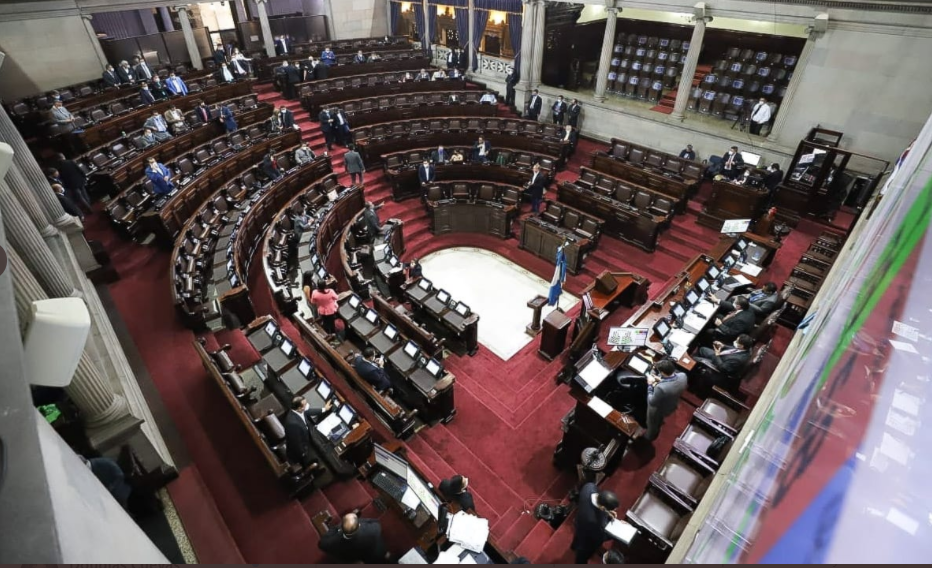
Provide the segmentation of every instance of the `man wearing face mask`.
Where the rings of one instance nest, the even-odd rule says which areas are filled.
[[[754,342],[748,334],[742,334],[730,345],[726,345],[720,342],[715,342],[712,347],[701,347],[697,352],[697,359],[703,360],[712,367],[710,379],[712,383],[728,389],[740,380],[742,371],[746,368],[751,356],[751,350]]]
[[[771,108],[765,97],[761,97],[752,109],[750,119],[750,133],[756,135],[760,135],[762,127],[770,121],[772,113]]]
[[[722,175],[730,180],[735,180],[743,173],[744,167],[744,163],[743,158],[739,151],[737,146],[732,146],[722,159]]]

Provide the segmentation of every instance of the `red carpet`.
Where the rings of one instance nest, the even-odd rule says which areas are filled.
[[[87,236],[103,243],[122,279],[109,286],[113,299],[194,461],[169,488],[201,562],[316,563],[324,561],[309,517],[326,508],[336,515],[358,507],[368,516],[381,516],[393,553],[404,553],[414,540],[404,521],[389,513],[381,514],[371,505],[374,490],[355,480],[336,484],[299,502],[285,498],[231,409],[206,375],[191,345],[195,335],[182,327],[170,303],[169,252],[120,240],[100,213],[88,219]],[[571,521],[556,531],[525,513],[542,500],[555,503],[564,498],[576,476],[552,468],[551,455],[561,435],[560,418],[573,406],[566,387],[553,383],[561,363],[549,363],[536,355],[536,340],[506,363],[483,347],[475,357],[451,357],[444,362],[457,378],[457,416],[450,424],[424,429],[407,443],[411,459],[424,469],[434,483],[457,472],[469,476],[480,514],[489,519],[493,534],[503,546],[542,564],[573,562],[568,547],[572,534]],[[708,250],[718,239],[717,233],[695,223],[699,204],[692,203],[687,214],[676,217],[653,255],[604,236],[579,276],[570,276],[567,287],[574,294],[604,269],[627,270],[648,276],[653,295],[697,253]],[[516,241],[469,235],[430,236],[425,213],[418,199],[395,204],[380,172],[369,172],[365,181],[367,199],[385,204],[380,217],[403,219],[409,258],[459,244],[489,249],[549,280],[554,270],[550,263],[517,249]],[[694,411],[685,403],[666,423],[651,455],[630,453],[606,485],[618,493],[623,511],[634,502]],[[787,239],[768,273],[780,284],[821,227],[804,222]],[[275,311],[263,274],[250,274],[250,288],[258,314]],[[297,102],[283,102],[292,109],[314,151],[323,151],[323,138]],[[575,179],[591,152],[602,147],[582,140],[575,157],[557,179]],[[355,402],[376,429],[376,440],[389,436],[363,403]],[[256,357],[242,342],[234,346],[234,361]],[[282,99],[267,86],[259,86],[260,99],[280,104]],[[623,309],[612,315],[604,330],[623,321],[631,311]],[[334,169],[343,177],[342,148],[334,152]],[[790,333],[781,330],[780,342],[784,348]],[[215,341],[229,341],[233,334],[221,333]]]

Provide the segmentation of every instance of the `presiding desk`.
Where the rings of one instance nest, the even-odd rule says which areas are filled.
[[[589,239],[575,234],[571,231],[548,222],[544,218],[531,216],[522,220],[519,248],[527,251],[550,262],[555,263],[558,250],[562,247],[566,260],[566,266],[568,271],[573,274],[578,274],[581,269],[585,255],[594,247],[594,242]]]
[[[713,182],[712,191],[705,203],[697,221],[700,224],[716,230],[721,230],[724,222],[728,220],[741,219],[748,219],[755,220],[759,218],[767,204],[769,193],[765,187],[756,188],[749,185],[741,185],[725,180],[718,180]]]
[[[493,148],[490,162],[482,165],[477,165],[470,162],[438,164],[434,165],[436,170],[434,184],[439,184],[458,181],[474,184],[478,183],[498,184],[498,196],[504,203],[515,204],[520,202],[523,189],[530,181],[532,164],[536,161],[543,163],[541,169],[551,178],[553,165],[550,156],[527,154],[522,162],[514,161],[514,154],[508,150]],[[424,147],[384,155],[386,175],[393,187],[393,200],[398,201],[415,197],[423,197],[425,192],[420,183],[417,169],[421,164],[421,160],[416,159],[430,154],[435,148]],[[451,151],[462,148],[458,145],[447,149]],[[500,164],[499,155],[506,152],[502,159]],[[550,170],[545,170],[548,161]]]
[[[515,206],[493,201],[468,201],[449,198],[436,201],[427,201],[431,234],[438,235],[452,232],[479,233],[492,235],[504,239],[511,237],[511,221],[516,211]]]
[[[609,155],[595,152],[592,156],[591,168],[599,172],[603,172],[618,178],[629,181],[661,193],[673,199],[680,209],[684,207],[689,195],[698,187],[698,180],[680,180],[657,171],[616,159]]]
[[[259,79],[265,81],[271,80],[275,66],[280,66],[283,61],[292,61],[299,62],[311,55],[318,56],[328,45],[336,55],[349,54],[354,54],[361,49],[367,56],[373,52],[379,52],[398,49],[411,44],[406,36],[389,36],[387,42],[382,38],[349,38],[341,40],[331,40],[295,43],[289,44],[289,53],[272,57],[265,56],[264,52],[260,52],[256,65]]]

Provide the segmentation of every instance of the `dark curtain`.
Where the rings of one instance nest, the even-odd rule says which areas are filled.
[[[397,2],[389,2],[390,14],[390,23],[389,21],[391,35],[398,35],[398,27],[400,22],[401,14],[401,3]]]
[[[427,5],[427,21],[428,37],[431,43],[436,43],[438,28],[438,10],[436,5]],[[424,47],[428,50],[430,47],[430,43]]]
[[[475,9],[475,22],[474,35],[472,39],[473,43],[473,64],[472,68],[474,72],[477,71],[479,65],[478,58],[478,47],[480,46],[488,20],[488,10]]]
[[[414,5],[413,10],[415,18],[415,24],[416,30],[423,47],[425,44],[425,39],[427,36],[425,32],[425,22],[423,6],[421,5]]]
[[[465,50],[469,42],[468,33],[468,8],[456,8],[455,12],[456,16],[456,27],[459,40],[459,47]],[[464,51],[464,55],[469,52]]]
[[[515,75],[520,77],[520,61],[523,54],[520,53],[522,44],[523,16],[520,14],[507,13],[507,18],[510,40],[512,50],[515,55],[514,60],[514,65]]]
[[[523,9],[522,0],[475,0],[475,7],[478,9],[504,11],[502,12],[522,14]]]

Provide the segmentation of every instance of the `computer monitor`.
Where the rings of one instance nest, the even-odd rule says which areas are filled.
[[[322,266],[318,268],[317,274],[318,278],[322,280],[326,278],[327,277],[327,273],[326,268]]]
[[[593,309],[594,305],[590,294],[591,293],[587,292],[582,296],[582,300],[584,305],[584,311],[587,312]]]
[[[391,340],[395,340],[398,336],[398,331],[396,327],[391,324],[387,324],[383,331],[384,335]]]
[[[280,346],[281,351],[288,357],[292,357],[295,352],[295,347],[294,343],[287,339],[285,339]]]
[[[442,289],[437,292],[437,300],[444,304],[448,303],[451,297],[449,293]]]
[[[462,317],[467,317],[470,312],[469,306],[462,302],[458,302],[453,310]]]
[[[631,347],[637,347],[644,346],[647,342],[650,332],[650,328],[632,327],[611,327],[608,337],[608,345],[614,346]]]
[[[329,399],[333,391],[330,383],[325,380],[321,380],[315,389],[318,395],[325,401]]]
[[[404,460],[397,456],[378,444],[374,444],[373,447],[376,464],[384,468],[395,475],[406,481],[408,472],[408,463]]]
[[[746,239],[742,238],[741,238],[737,241],[736,246],[739,250],[743,251],[747,248],[749,243]]]
[[[232,287],[236,287],[239,285],[239,281],[238,277],[234,274],[230,276],[229,280],[230,284]]]
[[[404,353],[412,358],[416,358],[420,350],[418,346],[415,342],[409,340],[406,344],[404,348]]]
[[[749,152],[743,151],[740,153],[743,159],[745,164],[749,166],[756,167],[760,164],[762,158],[761,155]]]
[[[737,258],[734,256],[727,256],[723,261],[723,268],[728,269],[735,265]]]
[[[706,274],[710,280],[714,280],[718,279],[722,271],[714,264],[709,267]]]
[[[434,519],[439,520],[440,510],[440,501],[426,483],[417,476],[411,468],[408,468],[406,479],[408,487],[414,492],[418,499],[427,511]]]
[[[376,323],[378,319],[378,315],[377,314],[374,310],[370,309],[368,310],[367,310],[365,315],[365,319],[371,323],[374,324]]]
[[[647,373],[651,366],[651,362],[637,354],[632,354],[627,363],[628,367],[635,372],[643,375]]]
[[[268,321],[264,328],[265,333],[270,337],[274,337],[278,330],[278,324],[274,321]]]
[[[728,220],[724,221],[721,231],[721,233],[742,233],[748,230],[748,228],[751,222],[751,219],[736,219],[732,220]]]
[[[234,270],[234,265],[232,260],[228,260],[227,265],[226,264],[228,273],[232,273]]]
[[[670,324],[666,320],[662,319],[654,325],[654,330],[658,335],[662,339],[666,337],[671,330]]]
[[[314,368],[313,363],[305,357],[298,365],[298,372],[307,379],[310,376]]]
[[[347,404],[343,404],[340,408],[338,412],[339,417],[346,425],[351,426],[355,420],[356,416],[355,410]]]
[[[440,363],[434,359],[429,359],[425,366],[425,370],[430,374],[435,377],[439,377],[443,370]]]
[[[428,280],[425,278],[421,278],[418,282],[418,287],[425,291],[429,291],[432,287],[432,283]]]
[[[697,303],[701,298],[700,294],[694,289],[690,289],[686,294],[684,299],[687,304],[691,306]]]
[[[357,296],[355,294],[350,297],[348,301],[350,306],[354,310],[358,308],[361,303],[361,299]]]
[[[320,260],[319,255],[316,254],[312,255],[311,260],[312,263],[315,267],[320,265]]]
[[[676,302],[678,303],[674,304],[671,310],[671,313],[678,318],[684,317],[687,312],[686,307],[682,303]]]
[[[705,293],[710,289],[711,285],[710,281],[705,277],[698,279],[695,285],[695,288],[699,289],[701,293]]]
[[[400,263],[398,257],[393,255],[394,256],[389,257],[389,262],[390,266],[394,267],[398,267]]]

